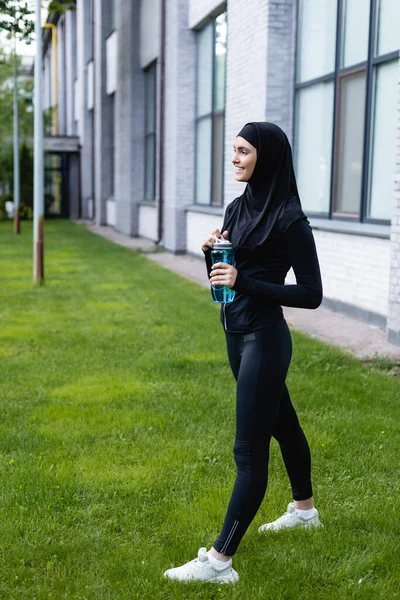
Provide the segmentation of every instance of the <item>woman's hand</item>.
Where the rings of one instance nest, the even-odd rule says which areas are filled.
[[[232,288],[235,283],[237,276],[238,271],[234,266],[221,262],[217,262],[212,267],[212,271],[210,274],[210,283],[215,286],[216,285],[224,285],[230,288]]]
[[[217,238],[219,239],[223,236],[226,240],[228,237],[228,231],[224,231],[222,235],[220,231],[221,230],[217,229],[213,231],[209,234],[209,235],[203,242],[201,247],[203,251],[204,252],[205,252],[209,249],[213,249],[214,245],[215,242]]]

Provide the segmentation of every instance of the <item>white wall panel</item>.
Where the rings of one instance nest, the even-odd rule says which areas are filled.
[[[117,88],[117,32],[115,31],[106,39],[107,68],[107,94],[111,94],[115,92]]]
[[[158,226],[157,219],[157,207],[141,205],[139,208],[139,236],[150,239],[155,240],[157,239],[157,230]]]

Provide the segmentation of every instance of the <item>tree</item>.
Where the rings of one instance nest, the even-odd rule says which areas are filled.
[[[7,31],[11,35],[15,32],[18,39],[23,39],[27,43],[31,43],[34,30],[34,22],[32,19],[35,9],[33,0],[0,0],[0,29]],[[53,13],[58,12],[62,14],[69,10],[74,10],[76,7],[76,0],[52,0],[49,5],[48,9],[49,13]]]
[[[12,192],[13,188],[13,69],[14,55],[7,53],[2,49],[0,49],[0,165],[0,188],[1,206],[8,200],[13,200]],[[20,81],[19,90],[19,118],[20,140],[22,145],[21,152],[27,166],[28,163],[27,152],[32,153],[33,123],[32,98],[33,92],[33,80]],[[25,180],[33,177],[30,169],[25,169],[21,163],[21,189],[23,185],[28,190],[30,184]],[[27,190],[22,201],[25,203],[28,196]]]

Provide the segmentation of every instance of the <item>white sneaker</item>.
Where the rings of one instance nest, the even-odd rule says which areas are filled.
[[[258,530],[259,532],[272,531],[278,531],[284,529],[290,529],[298,527],[308,528],[309,527],[321,527],[323,526],[318,517],[318,511],[314,507],[305,519],[303,512],[296,509],[292,502],[288,504],[287,511],[275,521],[260,526]]]
[[[232,559],[226,562],[221,569],[217,569],[211,562],[205,548],[200,548],[198,552],[198,558],[195,559],[179,567],[169,569],[164,572],[164,576],[172,580],[185,582],[190,581],[198,581],[221,584],[230,583],[235,583],[239,581],[239,575],[232,567]]]

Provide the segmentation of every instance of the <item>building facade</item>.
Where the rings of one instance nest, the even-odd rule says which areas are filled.
[[[76,11],[51,17],[58,31],[58,47],[45,42],[45,104],[58,109],[58,136],[78,137],[80,168],[80,215],[129,235],[150,238],[172,252],[200,254],[200,242],[210,230],[221,225],[225,208],[244,188],[234,180],[231,159],[233,140],[245,122],[267,120],[281,125],[292,143],[301,201],[312,225],[320,258],[326,305],[386,328],[390,342],[400,344],[400,40],[400,3],[396,0],[120,0],[77,0]],[[52,85],[53,55],[56,51],[58,70],[57,98]],[[79,209],[76,203],[69,216],[78,217]]]

